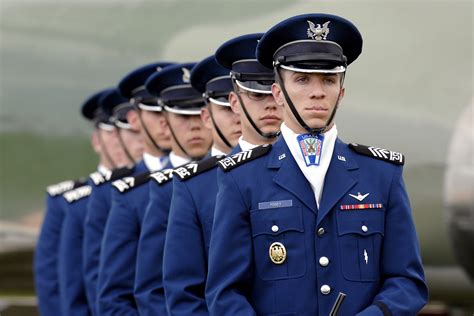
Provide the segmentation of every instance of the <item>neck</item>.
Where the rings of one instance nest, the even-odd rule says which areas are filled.
[[[251,130],[242,130],[242,139],[247,142],[256,145],[272,144],[276,139],[277,138],[267,139],[263,137],[257,133],[253,129]]]
[[[230,153],[232,149],[226,146],[218,140],[216,139],[214,139],[213,146],[218,150],[223,153],[228,154]]]

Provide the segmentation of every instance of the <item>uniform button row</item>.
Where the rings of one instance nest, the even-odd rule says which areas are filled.
[[[322,228],[317,229],[317,235],[320,237],[326,233],[325,229],[321,227]]]
[[[324,267],[328,266],[329,262],[329,259],[327,257],[323,256],[319,258],[319,264],[323,267]]]
[[[321,293],[324,295],[328,295],[331,291],[331,290],[330,286],[325,284],[326,285],[322,285],[320,289]]]

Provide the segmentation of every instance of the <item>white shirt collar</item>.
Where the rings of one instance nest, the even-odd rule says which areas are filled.
[[[153,172],[156,171],[163,169],[166,163],[166,158],[165,160],[163,156],[161,157],[154,156],[148,153],[144,152],[143,156],[143,160],[148,170]]]
[[[97,169],[99,173],[100,173],[107,178],[110,178],[112,173],[112,171],[101,164],[99,164]]]
[[[254,148],[258,146],[250,143],[244,140],[242,136],[241,135],[238,141],[238,142],[240,146],[242,151],[246,151]]]
[[[169,157],[171,164],[173,168],[183,165],[190,162],[191,160],[190,158],[186,157],[179,156],[174,153],[175,152],[170,152]]]
[[[281,133],[285,141],[289,148],[292,155],[306,179],[309,181],[313,190],[318,207],[319,206],[324,184],[324,180],[332,157],[337,137],[337,129],[335,123],[333,126],[328,132],[324,133],[324,140],[322,148],[322,152],[319,166],[307,166],[306,164],[299,144],[296,138],[301,134],[297,134],[283,123],[281,126]]]
[[[213,156],[226,155],[226,154],[218,149],[214,146],[212,146],[211,151],[211,156]]]

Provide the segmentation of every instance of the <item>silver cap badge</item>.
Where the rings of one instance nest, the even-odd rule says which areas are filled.
[[[330,21],[325,22],[322,26],[320,24],[316,24],[310,21],[307,21],[309,25],[309,29],[308,27],[307,32],[308,37],[314,40],[326,40],[327,36],[328,35],[330,31],[328,26],[330,22]]]
[[[184,83],[190,83],[190,76],[191,74],[190,70],[183,67],[182,69],[183,73],[182,79]]]

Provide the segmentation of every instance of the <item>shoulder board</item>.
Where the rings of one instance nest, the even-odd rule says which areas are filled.
[[[165,170],[158,171],[151,174],[150,173],[150,178],[154,180],[158,185],[162,185],[170,181],[173,177],[173,173],[174,169],[163,169]]]
[[[360,144],[352,143],[348,145],[351,149],[360,154],[371,157],[398,165],[404,165],[405,161],[405,158],[403,154],[385,149],[376,147],[362,145]]]
[[[106,176],[101,173],[102,172],[97,171],[92,173],[89,176],[89,178],[94,185],[97,186],[98,186],[108,181],[109,179],[110,178]]]
[[[56,196],[61,195],[66,192],[81,186],[85,185],[87,181],[87,179],[81,178],[82,179],[65,181],[52,185],[48,186],[46,189],[47,193],[52,197]]]
[[[177,175],[180,180],[185,181],[201,173],[217,166],[217,162],[225,157],[225,155],[218,155],[202,160],[198,162],[192,162],[180,167],[174,169],[173,174]]]
[[[92,187],[89,185],[86,185],[79,187],[69,191],[63,194],[63,196],[69,204],[82,199],[89,196],[90,195],[92,191]]]
[[[133,177],[125,177],[121,179],[117,180],[112,183],[112,186],[116,188],[120,193],[124,193],[149,181],[150,177],[150,172],[148,171]]]
[[[266,145],[259,146],[247,151],[243,151],[227,157],[219,161],[218,162],[220,168],[226,172],[231,170],[245,163],[267,154],[271,149],[272,145],[268,144],[264,144]]]
[[[94,183],[95,186],[99,186],[103,184],[108,182],[113,181],[120,179],[129,175],[133,172],[133,166],[132,168],[126,167],[122,167],[124,168],[119,168],[115,169],[111,172],[110,176],[106,176],[99,172],[98,171],[93,173],[89,176],[90,180]]]

